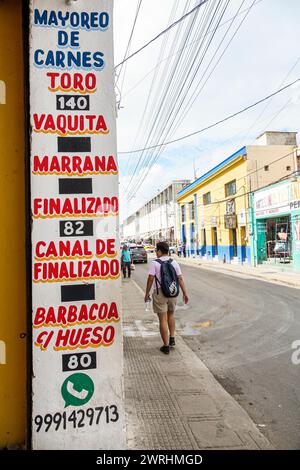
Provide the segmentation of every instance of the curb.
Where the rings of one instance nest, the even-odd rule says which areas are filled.
[[[262,275],[258,273],[254,273],[244,272],[240,270],[234,270],[228,269],[224,267],[217,267],[204,264],[201,264],[201,261],[199,261],[199,265],[197,262],[190,262],[184,259],[179,258],[175,260],[182,264],[200,269],[205,269],[216,272],[223,273],[230,275],[240,274],[251,277],[255,279],[259,279],[270,283],[279,284],[285,286],[292,287],[290,288],[300,289],[300,282],[298,283],[291,282],[291,281],[274,278],[269,278]]]

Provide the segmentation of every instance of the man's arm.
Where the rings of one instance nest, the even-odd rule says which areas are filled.
[[[178,277],[179,283],[181,290],[182,290],[184,303],[187,304],[189,299],[188,298],[185,285],[184,280],[182,275],[179,275]]]
[[[153,275],[149,275],[147,280],[147,284],[146,289],[144,300],[146,302],[151,299],[150,296],[150,292],[153,284],[154,278],[154,276]]]

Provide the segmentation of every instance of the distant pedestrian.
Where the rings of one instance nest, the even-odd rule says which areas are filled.
[[[169,354],[170,348],[175,346],[175,309],[180,286],[182,291],[184,303],[188,303],[188,298],[183,278],[180,267],[177,262],[168,256],[169,250],[169,245],[165,242],[159,242],[156,246],[156,251],[157,259],[151,262],[149,272],[144,300],[146,302],[151,299],[150,294],[152,291],[153,311],[158,315],[160,327],[160,332],[163,342],[163,346],[159,349],[162,353]]]
[[[121,259],[121,261],[124,279],[126,277],[127,271],[128,273],[128,278],[132,277],[131,276],[131,255],[130,250],[127,245],[124,245],[122,252]]]
[[[186,243],[184,242],[183,241],[181,251],[183,255],[184,258],[186,258]]]

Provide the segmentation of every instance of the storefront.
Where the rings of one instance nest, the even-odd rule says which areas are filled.
[[[252,198],[252,243],[253,259],[255,264],[261,264],[267,262],[300,270],[300,178],[295,178],[255,192]]]

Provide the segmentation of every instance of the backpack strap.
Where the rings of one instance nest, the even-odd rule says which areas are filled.
[[[158,286],[159,281],[156,275],[155,276],[155,281],[157,294],[157,296],[159,292],[158,291],[159,287]],[[154,261],[158,262],[161,266],[163,263],[160,259],[155,259]]]

